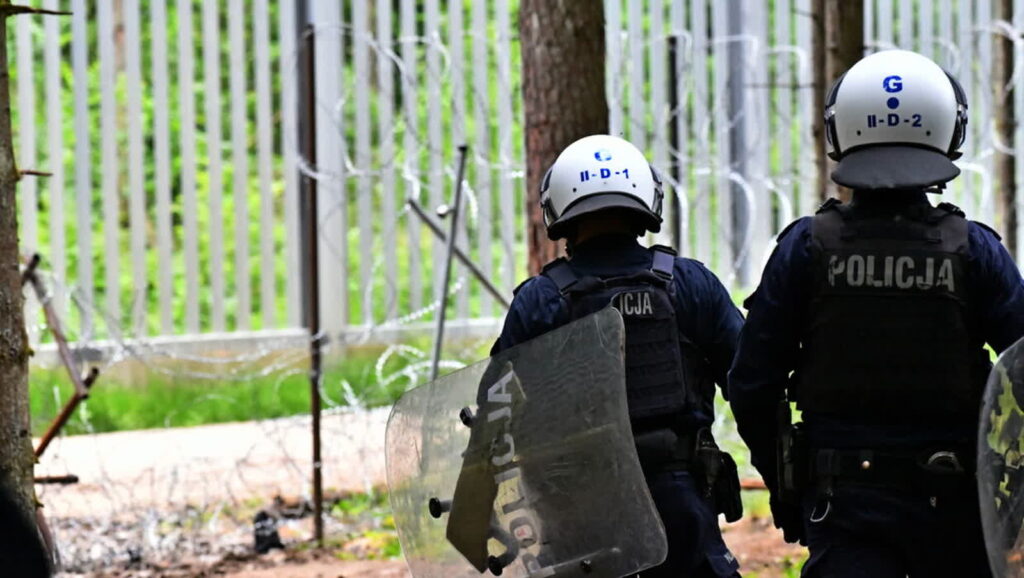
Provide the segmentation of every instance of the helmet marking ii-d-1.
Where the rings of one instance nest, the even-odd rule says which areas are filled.
[[[661,179],[657,172],[648,162],[642,152],[626,140],[608,135],[592,135],[575,141],[563,150],[549,169],[541,183],[540,200],[549,239],[555,240],[566,237],[569,231],[568,224],[581,216],[609,209],[629,211],[644,229],[654,232],[660,231],[663,194]]]
[[[836,81],[828,95],[824,112],[829,156],[840,163],[831,176],[836,183],[855,189],[899,189],[918,188],[939,190],[961,172],[952,161],[958,158],[965,138],[968,117],[966,95],[956,79],[931,60],[917,53],[901,50],[887,50],[869,55],[858,62]]]

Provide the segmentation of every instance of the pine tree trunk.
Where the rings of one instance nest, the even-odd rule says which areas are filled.
[[[529,256],[529,271],[535,275],[544,264],[558,255],[558,245],[548,240],[539,204],[539,186],[544,174],[561,150],[574,141],[588,135],[608,132],[608,106],[605,93],[605,37],[603,6],[590,0],[521,0],[519,18],[525,121],[526,168]]]
[[[1000,220],[998,224],[1003,236],[1003,241],[1012,257],[1017,258],[1017,243],[1018,217],[1016,209],[1016,163],[1014,154],[1016,123],[1015,117],[1014,64],[1014,40],[997,31],[993,36],[992,69],[991,91],[996,145],[994,152],[995,183],[998,191]],[[993,4],[993,20],[1013,24],[1013,0],[997,0]]]
[[[24,323],[20,267],[16,202],[16,186],[18,178],[13,152],[7,43],[6,12],[0,15],[0,492],[13,497],[18,508],[28,520],[35,520],[35,500],[33,482],[34,457],[29,428],[27,362],[30,351]],[[0,11],[9,7],[10,1],[0,0]]]
[[[815,22],[814,46],[815,70],[815,105],[819,120],[814,125],[813,131],[818,155],[818,180],[822,198],[836,196],[848,201],[851,191],[832,182],[830,176],[835,164],[827,157],[823,122],[820,115],[824,112],[826,95],[836,80],[864,56],[864,0],[814,0],[813,7]]]

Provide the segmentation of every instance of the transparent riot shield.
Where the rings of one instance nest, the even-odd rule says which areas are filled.
[[[414,578],[458,578],[475,576],[619,578],[662,563],[668,551],[664,530],[647,489],[633,443],[627,412],[623,359],[624,334],[621,316],[609,308],[406,393],[395,405],[388,423],[386,450],[388,483],[395,522],[404,553]]]
[[[1021,530],[1024,517],[1024,459],[1021,454],[1024,437],[1024,339],[1005,351],[999,358],[990,374],[983,400],[978,443],[978,475],[981,515],[990,564],[996,577],[1024,577],[1024,534]]]

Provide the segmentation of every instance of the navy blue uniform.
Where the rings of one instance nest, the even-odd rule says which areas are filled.
[[[805,536],[812,555],[804,568],[804,576],[985,576],[988,572],[978,515],[977,496],[973,484],[966,484],[955,499],[941,499],[903,487],[843,483],[840,477],[826,513],[812,486],[805,496],[803,510]],[[793,371],[800,366],[802,332],[807,325],[813,286],[811,217],[794,222],[779,238],[778,245],[766,266],[760,286],[747,301],[748,317],[729,378],[730,402],[740,433],[751,451],[753,462],[771,488],[776,484],[775,442],[778,436],[775,410],[785,395]],[[967,233],[967,313],[973,322],[969,325],[973,342],[986,343],[1000,353],[1024,334],[1024,280],[996,234],[986,227],[970,221]],[[806,411],[801,414],[812,455],[816,448],[883,449],[895,450],[941,446],[973,447],[977,426],[976,420],[927,424],[893,423],[882,425],[854,419],[830,417]],[[853,207],[878,208],[885,202],[894,207],[927,203],[924,193],[870,197],[870,193],[855,193]],[[835,372],[843,371],[843,351],[835,351]]]
[[[712,505],[698,494],[690,474],[684,471],[663,471],[648,474],[648,484],[665,526],[669,542],[669,556],[663,565],[643,573],[643,577],[736,576],[738,564],[723,542]],[[742,316],[717,278],[699,262],[683,258],[675,258],[673,279],[676,314],[680,332],[696,344],[708,358],[716,382],[723,387],[743,322]],[[552,280],[544,275],[528,279],[517,290],[501,334],[492,350],[492,354],[529,340],[570,322],[570,314],[567,303]],[[623,276],[650,269],[653,255],[632,236],[610,235],[588,240],[574,248],[570,266],[577,275],[603,277]],[[711,426],[714,417],[710,406],[691,408],[684,418],[686,425],[694,428]]]

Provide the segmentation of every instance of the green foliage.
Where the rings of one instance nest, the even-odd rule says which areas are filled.
[[[132,360],[101,375],[88,398],[78,409],[63,430],[68,435],[154,428],[181,427],[226,422],[268,419],[310,413],[310,386],[307,374],[308,362],[304,357],[297,364],[265,374],[259,367],[250,368],[246,377],[234,377],[224,370],[222,378],[191,371],[181,362],[147,365]],[[348,348],[340,355],[329,352],[325,363],[322,389],[325,407],[355,403],[365,407],[377,407],[392,404],[409,388],[424,380],[429,341],[421,339],[401,348],[370,347]],[[41,435],[72,394],[73,389],[63,368],[51,369],[32,366],[29,377],[30,401],[33,435]],[[452,344],[459,354],[446,353],[445,358],[463,363],[474,362],[487,356],[485,344]]]
[[[118,312],[110,321],[110,330],[139,326],[132,312],[143,311],[143,333],[163,334],[157,288],[162,270],[172,272],[171,332],[184,333],[187,303],[198,302],[201,331],[215,330],[213,280],[222,270],[227,330],[238,329],[245,314],[238,303],[242,280],[250,286],[253,330],[285,326],[286,280],[295,276],[295,264],[281,258],[286,253],[284,179],[298,167],[284,165],[283,141],[296,142],[290,134],[282,138],[281,89],[300,56],[281,53],[278,3],[270,3],[270,67],[273,144],[271,170],[274,223],[269,231],[259,222],[262,207],[257,140],[253,13],[230,14],[228,0],[216,0],[219,12],[216,86],[207,85],[203,39],[203,5],[192,6],[190,22],[182,22],[177,3],[166,2],[165,42],[161,43],[167,62],[167,101],[161,101],[155,90],[154,21],[150,18],[153,1],[141,1],[141,45],[129,47],[121,29],[114,36],[114,83],[104,87],[96,4],[89,4],[86,50],[89,62],[85,75],[87,131],[76,128],[71,18],[59,23],[59,91],[47,91],[43,49],[48,40],[40,18],[12,19],[31,36],[31,69],[12,68],[12,91],[31,81],[34,109],[13,111],[16,140],[23,140],[22,118],[31,113],[36,139],[37,169],[63,168],[63,178],[39,181],[36,201],[38,245],[45,255],[66,254],[66,283],[75,287],[83,267],[92,267],[92,302],[106,310],[115,292]],[[414,40],[405,42],[397,9],[392,15],[392,50],[411,52],[411,66],[393,67],[393,93],[382,94],[377,74],[378,52],[369,50],[368,79],[354,76],[352,36],[344,38],[341,60],[345,105],[336,111],[333,103],[321,103],[322,112],[338,119],[347,156],[356,154],[356,117],[368,114],[372,150],[365,154],[372,164],[347,177],[343,187],[349,253],[344,263],[349,274],[350,318],[353,323],[370,323],[405,314],[433,300],[434,238],[424,227],[414,228],[406,215],[394,222],[381,218],[384,196],[390,196],[400,214],[405,199],[414,195],[429,208],[450,197],[457,144],[468,141],[478,162],[470,162],[467,178],[476,187],[474,205],[486,198],[494,216],[485,222],[469,216],[467,236],[472,247],[480,235],[500,239],[500,227],[522,231],[526,219],[516,199],[509,225],[496,218],[502,192],[518,199],[517,179],[508,178],[503,192],[497,182],[514,167],[497,165],[521,158],[523,142],[520,122],[504,128],[504,142],[499,142],[498,107],[507,105],[516,119],[520,108],[518,40],[511,34],[508,55],[497,55],[499,33],[496,14],[489,12],[484,55],[472,53],[471,3],[464,3],[462,35],[465,67],[477,59],[507,58],[511,78],[502,82],[493,68],[487,73],[485,94],[475,92],[467,69],[464,93],[455,93],[446,58],[441,58],[440,76],[430,74],[427,53],[432,41],[425,32],[424,10],[418,10]],[[157,147],[165,145],[170,162],[169,185],[172,258],[163,263],[158,252]],[[141,286],[132,272],[130,197],[141,194],[145,202],[145,280]],[[138,95],[141,112],[143,192],[130,189],[129,103]],[[198,230],[198,293],[191,294],[186,282],[187,221]],[[242,61],[247,83],[244,102],[231,102],[232,59],[241,49],[247,56]],[[125,73],[125,54],[138,49],[142,69],[141,92],[129,87]],[[438,36],[447,44],[452,34],[447,4],[440,7]],[[243,21],[245,47],[232,47],[228,26],[239,18]],[[392,258],[398,263],[398,292],[385,280],[383,260]],[[241,141],[233,138],[231,115],[243,106],[246,122]],[[265,275],[273,276],[274,302],[262,303],[259,284]],[[57,248],[51,227],[57,226],[56,201],[63,205],[63,245]],[[273,265],[265,268],[260,255],[260,240],[272,236]],[[368,112],[354,110],[353,90],[370,90]],[[489,260],[492,271],[507,266],[503,248],[497,242]],[[368,221],[359,214],[359,198],[370,191],[374,216]],[[170,133],[166,144],[157,141],[156,120],[166,114]],[[208,115],[206,104],[216,90],[220,93],[219,121]],[[59,122],[61,143],[53,155],[47,127]],[[396,153],[385,159],[379,147],[387,134],[394,140]],[[392,125],[382,125],[381,109],[387,101],[395,107]],[[104,88],[111,92],[114,114],[103,119]],[[186,182],[195,182],[195,211],[188,212]],[[481,310],[481,288],[470,288],[472,313]],[[189,79],[180,74],[183,54],[191,56],[193,73]],[[363,263],[360,240],[370,238],[372,263]],[[482,100],[486,127],[476,126],[473,109]],[[243,146],[247,172],[241,176],[234,152]],[[236,202],[244,198],[247,224],[236,221]],[[104,190],[114,192],[113,214],[104,209]],[[8,44],[14,60],[19,42],[12,26]],[[440,124],[439,141],[428,138],[432,118]],[[522,246],[512,249],[517,269],[525,260]],[[221,250],[210,241],[213,230],[223,231]],[[190,27],[185,48],[178,46],[182,25]],[[211,151],[213,129],[221,133],[221,147]],[[415,272],[422,282],[413,296],[409,279]],[[513,25],[518,5],[513,0],[506,19]],[[190,101],[195,115],[191,122],[181,113]],[[116,237],[116,251],[107,250],[107,235]],[[222,203],[220,219],[211,210],[215,199]],[[81,139],[87,139],[89,157],[80,155]],[[52,118],[48,102],[53,99],[60,118]],[[88,253],[79,249],[83,236],[91,243]],[[100,322],[97,337],[110,336],[107,328]],[[342,8],[348,21],[354,8],[348,2]],[[440,170],[431,160],[434,154],[443,156]],[[79,223],[76,211],[84,211],[90,219]],[[320,30],[321,35],[339,35],[338,30]],[[485,189],[478,184],[486,177],[493,184]],[[364,301],[367,283],[374,298]],[[116,271],[114,284],[109,284],[108,271]],[[194,152],[186,147],[189,138],[195,142]],[[246,244],[246,256],[236,254]],[[339,152],[321,151],[321,157]]]

